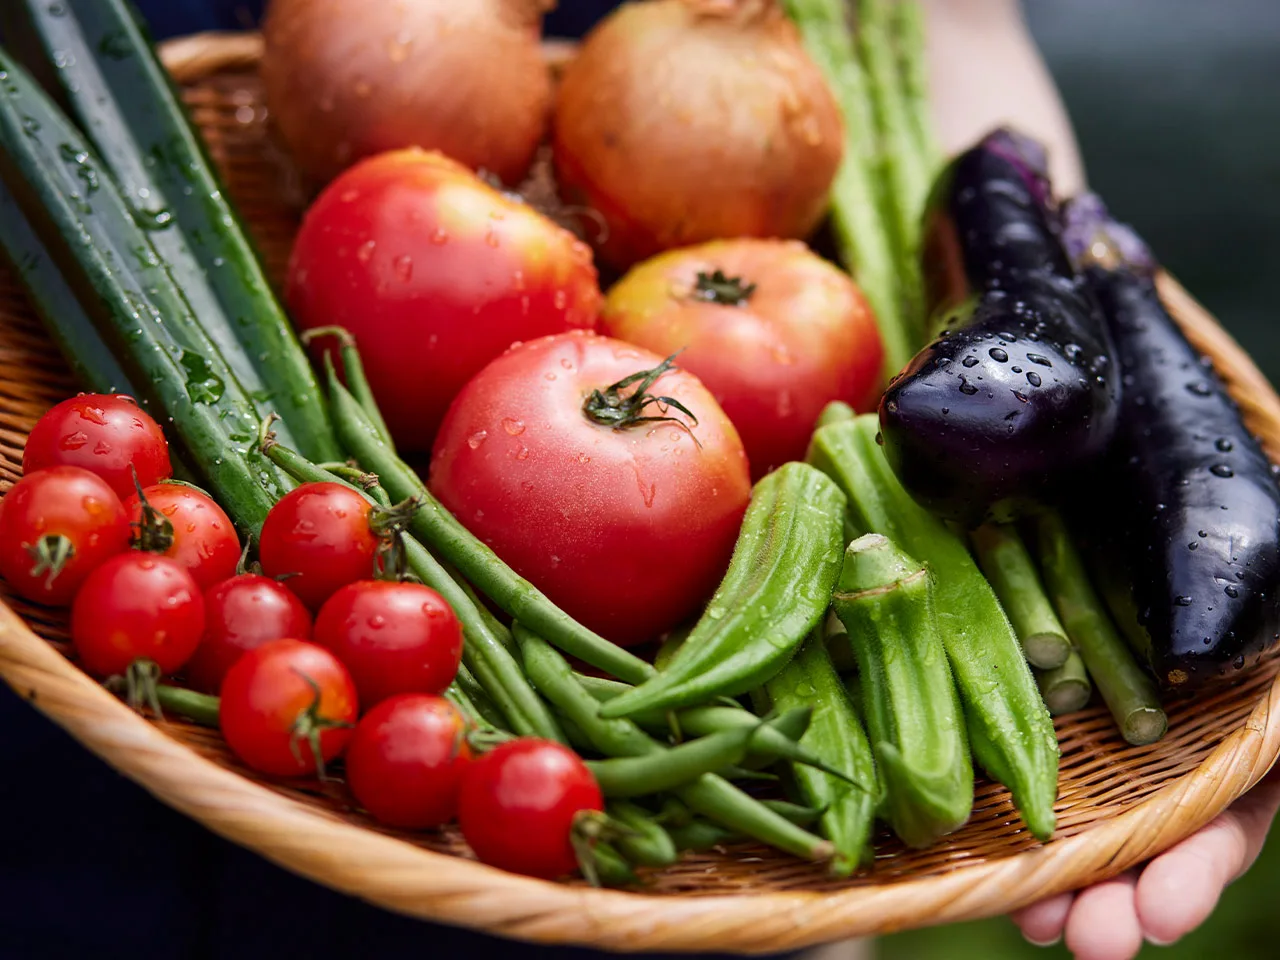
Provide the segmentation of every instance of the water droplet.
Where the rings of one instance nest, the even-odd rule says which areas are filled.
[[[1024,394],[1017,390],[1012,391],[1014,397],[1020,401],[1020,402],[1027,403],[1029,402],[1029,398]]]
[[[962,377],[959,387],[960,392],[966,395],[971,396],[978,392],[978,388]]]
[[[1029,361],[1035,364],[1047,367],[1051,367],[1052,365],[1051,361],[1039,354],[1028,353],[1027,358]]]
[[[488,228],[485,233],[484,242],[490,247],[495,249],[499,247],[500,243],[500,237],[494,232],[492,228]]]
[[[386,48],[388,59],[394,63],[399,63],[404,61],[408,56],[412,42],[412,38],[408,37],[402,32],[395,37],[388,41]]]
[[[514,418],[503,418],[502,425],[506,433],[512,436],[518,436],[525,432],[525,426],[523,422]]]
[[[567,293],[562,288],[555,291],[553,298],[553,307],[557,310],[564,310],[567,304]]]
[[[88,435],[81,431],[77,431],[62,438],[60,442],[60,447],[64,450],[77,450],[84,446],[89,440]]]
[[[1239,594],[1238,589],[1233,585],[1227,585],[1224,589],[1224,593],[1231,598],[1238,598]]]
[[[559,363],[562,368],[572,371],[575,368],[572,360],[566,357],[560,359]]]
[[[962,365],[968,368],[971,368],[979,363],[979,361],[977,357],[971,355],[964,358]]]
[[[1197,549],[1199,545],[1198,541],[1193,541],[1188,544],[1188,549],[1193,551]]]
[[[1211,395],[1212,389],[1209,384],[1203,381],[1191,381],[1184,386],[1186,390],[1194,395],[1202,397],[1206,397]]]
[[[1029,384],[1034,387],[1039,387],[1042,383],[1041,377],[1033,371],[1028,371],[1026,374],[1026,378]]]
[[[1230,478],[1234,476],[1234,471],[1228,464],[1215,464],[1210,467],[1210,472],[1214,475],[1221,478]]]
[[[713,604],[713,605],[707,608],[706,615],[711,619],[716,620],[721,619],[726,615],[727,611],[725,607]]]
[[[1175,598],[1175,604],[1179,606],[1190,606],[1193,602],[1193,598],[1189,596],[1181,595]]]
[[[1230,439],[1223,437],[1215,440],[1215,448],[1221,452],[1230,452],[1233,448],[1233,444]]]
[[[527,459],[529,452],[528,448],[523,445],[519,445],[513,454],[514,458],[519,461]]]
[[[368,618],[367,624],[371,628],[377,630],[382,629],[386,624],[386,618],[382,615],[376,614]]]
[[[437,227],[432,233],[430,239],[433,244],[438,245],[443,245],[447,243],[449,239],[448,233],[442,227]]]
[[[395,273],[399,280],[407,283],[412,279],[413,273],[413,263],[412,258],[408,255],[402,255],[395,258],[392,265]]]
[[[988,352],[992,359],[996,360],[998,362],[1003,363],[1008,361],[1008,354],[1005,350],[998,347],[993,347]]]
[[[580,452],[576,457],[578,464],[585,465],[590,463],[590,457],[585,454]]]
[[[376,240],[370,239],[360,245],[356,252],[356,259],[363,263],[367,263],[371,258],[376,247]]]
[[[557,374],[553,372],[548,372],[544,374],[544,378],[549,381],[553,381],[557,379]]]
[[[360,197],[360,191],[353,189],[346,189],[339,196],[339,200],[344,203],[352,203]]]
[[[484,442],[488,435],[486,430],[481,429],[475,432],[468,437],[467,444],[470,449],[475,450]]]

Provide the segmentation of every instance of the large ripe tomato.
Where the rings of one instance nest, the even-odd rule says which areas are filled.
[[[467,724],[457,708],[441,697],[422,694],[402,694],[380,702],[359,721],[345,755],[346,780],[357,800],[379,821],[403,828],[422,829],[450,822],[456,814],[461,777],[473,754],[466,740]]]
[[[170,477],[172,472],[167,442],[160,427],[131,397],[123,395],[82,394],[63,401],[53,407],[36,423],[26,442],[23,455],[24,472],[29,474],[54,465],[70,465],[84,468],[103,478],[123,501],[135,492],[133,468],[141,485],[148,486]]]
[[[76,596],[71,613],[71,636],[84,669],[95,676],[106,677],[123,673],[138,660],[153,660],[162,674],[170,674],[181,668],[197,649],[204,626],[204,602],[200,591],[187,570],[168,558],[130,550],[109,559],[90,574]]]
[[[260,575],[247,573],[222,581],[205,592],[205,624],[200,646],[185,668],[187,678],[194,688],[216,694],[227,671],[246,652],[278,638],[310,639],[312,632],[311,616],[300,600],[281,583]]]
[[[462,630],[454,611],[436,591],[419,583],[361,580],[341,588],[326,601],[317,615],[314,628],[314,641],[332,651],[351,672],[365,710],[389,697],[405,693],[442,694],[457,674],[463,646]]]
[[[571,872],[578,866],[572,834],[580,813],[603,809],[602,792],[588,768],[574,752],[556,743],[535,738],[521,738],[500,745],[464,767],[459,798],[459,824],[466,840],[481,861],[506,870],[550,880]]]
[[[88,575],[110,557],[128,549],[131,538],[127,511],[105,479],[77,466],[56,466],[24,476],[0,501],[0,573],[14,591],[25,598],[45,604],[67,605]]]
[[[635,413],[640,422],[614,426],[589,419],[583,403],[597,390],[605,401],[610,385],[662,364],[662,357],[622,342],[585,333],[568,333],[518,345],[489,365],[462,390],[441,428],[430,468],[429,487],[458,519],[573,617],[617,643],[628,644],[656,636],[696,612],[722,578],[751,492],[747,462],[735,429],[709,392],[692,374],[675,368],[662,373],[647,393],[656,400]],[[683,413],[656,398],[673,397],[698,419],[696,425]],[[618,400],[635,399],[635,381],[614,394]]]
[[[261,531],[259,542],[259,557],[264,573],[273,578],[285,578],[286,585],[313,611],[318,610],[331,595],[346,584],[374,575],[374,559],[381,543],[371,526],[371,505],[353,488],[333,482],[304,483],[281,498],[269,512]]]
[[[333,655],[323,648],[291,637],[268,642],[243,655],[226,674],[220,691],[219,720],[224,737],[232,751],[252,769],[278,776],[323,775],[325,765],[341,754],[350,738],[358,713],[357,694],[349,673]]]
[[[796,241],[742,239],[715,242],[667,252],[636,266],[609,291],[601,319],[601,332],[666,355],[679,351],[679,365],[698,376],[719,401],[740,434],[756,479],[785,461],[802,459],[819,413],[827,403],[839,399],[862,411],[872,409],[878,398],[883,348],[874,317],[858,288],[847,275]]]
[[[438,154],[411,149],[386,153],[357,164],[335,179],[308,210],[294,244],[286,285],[286,301],[300,329],[339,324],[354,333],[379,406],[399,447],[409,451],[426,451],[450,401],[469,378],[514,342],[594,324],[601,297],[589,247],[533,209],[496,191],[463,166]]]
[[[168,524],[163,530],[153,528],[149,522],[145,524],[142,502],[136,493],[124,503],[139,534],[139,543],[146,549],[152,549],[148,544],[158,538],[156,553],[173,559],[188,570],[202,591],[234,576],[241,552],[241,545],[233,523],[223,509],[205,492],[183,483],[160,483],[142,488],[143,495],[156,514],[155,524]]]

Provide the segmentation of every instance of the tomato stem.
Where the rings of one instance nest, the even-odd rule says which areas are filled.
[[[296,717],[291,729],[290,750],[299,763],[304,762],[299,744],[304,740],[310,746],[318,778],[323,781],[327,779],[324,760],[321,748],[321,735],[325,730],[351,728],[355,725],[347,721],[326,717],[320,713],[320,706],[322,691],[314,679],[300,670],[292,670],[311,688],[313,696],[311,702]]]
[[[380,542],[374,556],[374,579],[396,581],[404,581],[409,579],[407,556],[404,544],[404,534],[422,500],[416,496],[411,496],[397,504],[385,507],[379,505],[372,508],[369,517],[370,529]]]
[[[32,560],[31,577],[45,577],[44,583],[46,590],[50,588],[67,564],[75,555],[75,548],[73,543],[67,536],[59,534],[51,534],[40,537],[35,543],[26,546]]]
[[[743,278],[727,276],[720,268],[711,273],[701,272],[697,274],[692,294],[694,298],[722,305],[742,307],[746,305],[756,290],[756,284],[746,282]]]
[[[570,831],[570,838],[581,873],[592,887],[603,886],[595,855],[597,844],[624,837],[637,837],[640,833],[600,810],[580,810],[575,815]]]
[[[583,413],[592,422],[619,430],[630,428],[642,423],[671,422],[682,428],[698,443],[690,427],[698,425],[698,419],[684,404],[672,397],[652,394],[650,390],[662,376],[676,368],[674,362],[678,352],[663,360],[658,366],[638,372],[621,379],[605,388],[593,390],[583,403]],[[667,414],[668,409],[674,409],[685,415],[689,422]],[[655,417],[644,412],[654,405],[661,415]],[[634,385],[635,389],[628,393],[623,392]]]
[[[137,658],[129,665],[125,674],[126,701],[131,709],[140,712],[143,705],[149,707],[158,719],[164,719],[157,690],[158,682],[161,676],[160,666],[154,661],[148,658]]]
[[[149,553],[162,554],[172,547],[174,540],[174,530],[171,522],[151,505],[145,494],[138,478],[136,469],[131,464],[130,469],[133,477],[133,481],[141,506],[140,519],[131,524],[135,531],[133,538],[133,548]]]

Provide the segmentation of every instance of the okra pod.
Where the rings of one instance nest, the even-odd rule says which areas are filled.
[[[987,523],[971,532],[970,537],[979,565],[1009,618],[1021,643],[1027,660],[1033,667],[1048,670],[1058,667],[1065,663],[1072,649],[1064,629],[1046,595],[1033,561],[1015,527],[1007,524]]]
[[[1154,684],[1139,665],[1112,622],[1102,601],[1093,590],[1082,562],[1059,515],[1047,511],[1036,519],[1037,544],[1044,577],[1062,620],[1078,649],[1088,671],[1116,721],[1126,741],[1135,745],[1153,743],[1165,734],[1168,718],[1160,705]]]
[[[862,708],[885,792],[882,814],[904,843],[923,848],[967,822],[973,799],[973,770],[964,730],[964,718],[937,624],[933,588],[928,570],[880,534],[868,534],[850,543],[832,604],[845,626],[859,664]]]
[[[802,703],[813,704],[814,716],[808,729],[800,740],[801,746],[821,759],[828,768],[841,772],[839,778],[814,767],[792,764],[792,774],[804,801],[823,810],[818,822],[821,833],[834,844],[837,853],[832,870],[839,875],[846,875],[871,856],[870,838],[879,796],[875,762],[863,725],[853,708],[827,654],[823,631],[815,629],[797,657],[766,685],[766,692],[775,709],[785,710]]]
[[[832,480],[806,464],[791,462],[765,476],[755,486],[726,575],[704,613],[668,665],[653,678],[601,706],[601,716],[613,718],[704,703],[718,696],[733,696],[756,688],[779,672],[812,629],[825,615],[839,568],[844,498]]]
[[[863,415],[852,421],[830,425],[815,432],[809,460],[834,478],[848,498],[850,524],[861,532],[883,533],[900,548],[927,565],[933,573],[937,622],[963,707],[971,749],[988,773],[1008,787],[1031,833],[1044,840],[1052,835],[1055,821],[1053,806],[1057,791],[1058,747],[1054,728],[1016,636],[995,595],[975,563],[964,541],[909,496],[893,473],[876,441],[878,426],[875,415]]]

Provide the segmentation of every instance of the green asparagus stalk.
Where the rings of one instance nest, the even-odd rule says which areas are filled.
[[[1010,525],[989,523],[973,531],[970,538],[981,569],[994,590],[1013,625],[1027,660],[1033,667],[1048,670],[1063,666],[1072,651],[1071,644],[1042,586],[1034,563],[1016,529]]]
[[[1159,702],[1153,682],[1141,669],[1110,619],[1103,604],[1090,583],[1082,561],[1060,516],[1047,511],[1036,519],[1039,558],[1047,587],[1063,623],[1079,650],[1088,671],[1116,721],[1126,741],[1135,745],[1149,744],[1161,738],[1167,729],[1167,718]]]
[[[832,599],[836,613],[844,623],[858,660],[863,713],[886,791],[881,814],[908,846],[924,847],[961,826],[970,814],[973,796],[973,770],[964,730],[964,718],[937,624],[930,576],[924,565],[903,553],[883,535],[869,534],[854,541],[847,549],[843,570]]]

